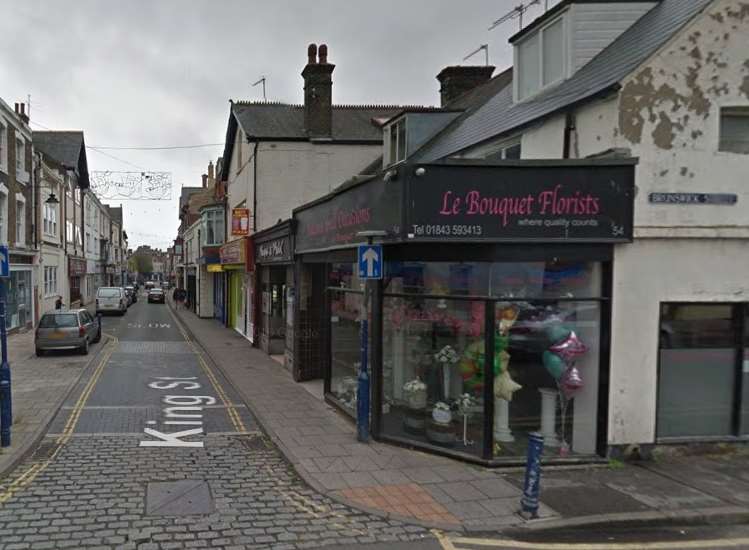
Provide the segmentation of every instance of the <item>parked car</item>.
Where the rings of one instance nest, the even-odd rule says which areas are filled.
[[[170,285],[171,284],[167,281],[163,281],[161,285],[161,288],[165,290],[169,289]]]
[[[126,285],[125,290],[128,295],[130,299],[130,303],[136,303],[137,301],[137,290],[132,286],[127,286]]]
[[[100,287],[97,292],[96,305],[96,313],[116,312],[123,316],[126,313],[128,305],[128,300],[125,289],[121,287]]]
[[[152,288],[148,293],[148,303],[153,303],[157,302],[162,304],[165,303],[165,294],[162,288]]]
[[[55,350],[78,349],[83,355],[88,354],[90,344],[99,342],[101,338],[101,325],[86,309],[76,309],[50,312],[44,314],[41,318],[35,333],[35,350],[37,356],[42,356],[46,351]]]

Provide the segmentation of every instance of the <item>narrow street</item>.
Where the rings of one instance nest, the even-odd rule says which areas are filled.
[[[256,422],[225,381],[186,338],[165,304],[148,304],[144,294],[124,317],[104,317],[104,332],[114,337],[91,349],[96,355],[91,367],[58,414],[36,451],[0,483],[0,548],[77,548],[92,546],[106,548],[287,548],[418,540],[430,535],[426,529],[385,520],[349,509],[308,489],[259,431]]]

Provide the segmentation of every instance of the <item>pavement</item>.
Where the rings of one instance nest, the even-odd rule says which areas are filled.
[[[741,447],[729,447],[719,454],[670,453],[649,462],[555,467],[545,467],[542,473],[540,519],[525,521],[518,513],[524,472],[519,469],[490,469],[378,442],[358,444],[354,422],[292,379],[289,372],[237,333],[210,319],[201,319],[182,309],[176,314],[191,335],[236,388],[264,430],[303,479],[316,490],[347,505],[384,517],[452,531],[475,532],[516,532],[588,525],[648,525],[680,522],[749,522],[749,452]]]

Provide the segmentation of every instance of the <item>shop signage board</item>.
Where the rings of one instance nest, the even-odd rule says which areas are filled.
[[[245,236],[249,235],[249,223],[250,211],[246,208],[232,208],[231,231],[232,236]]]
[[[409,178],[409,202],[405,232],[408,240],[469,241],[510,241],[627,242],[632,240],[633,226],[634,164],[590,163],[539,163],[535,165],[528,163],[521,165],[426,165],[424,175]]]
[[[297,224],[295,239],[295,249],[297,253],[307,251],[334,248],[367,241],[365,237],[358,236],[357,232],[369,230],[384,230],[390,235],[396,236],[400,233],[401,219],[401,207],[403,182],[399,180],[384,182],[380,179],[374,179],[349,188],[324,200],[315,203],[294,213]]]
[[[4,246],[0,246],[0,278],[6,278],[10,277],[10,261],[8,247],[3,245]]]
[[[87,272],[87,263],[85,259],[71,257],[69,260],[69,277],[79,277],[85,275]]]
[[[291,261],[291,250],[290,237],[287,236],[263,242],[257,243],[256,249],[257,261],[260,263],[266,262],[268,263],[272,262]]]
[[[655,204],[698,204],[721,205],[735,205],[738,200],[737,194],[715,193],[649,193],[649,202]]]
[[[382,245],[360,245],[358,248],[358,255],[359,277],[363,279],[382,279],[383,249]]]
[[[245,239],[238,239],[227,243],[220,248],[220,260],[221,264],[241,264],[245,262]]]

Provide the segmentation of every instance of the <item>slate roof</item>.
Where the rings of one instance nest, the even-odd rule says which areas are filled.
[[[79,179],[79,187],[84,188],[89,188],[89,180],[84,135],[82,131],[33,131],[32,136],[34,148],[61,164],[75,169]]]
[[[291,104],[268,102],[234,102],[232,108],[232,112],[247,135],[261,139],[308,139],[304,126],[304,106]],[[332,139],[339,141],[373,141],[378,142],[382,140],[382,133],[380,128],[372,122],[372,118],[389,118],[407,107],[401,106],[388,106],[364,105],[360,106],[334,105],[332,117]]]
[[[687,23],[709,5],[714,0],[662,0],[588,63],[570,78],[551,89],[528,101],[513,103],[512,85],[507,85],[474,110],[464,113],[414,155],[413,159],[420,162],[430,162],[446,157],[491,138],[512,132],[538,119],[552,114],[572,105],[591,99],[615,87],[662,46]]]

